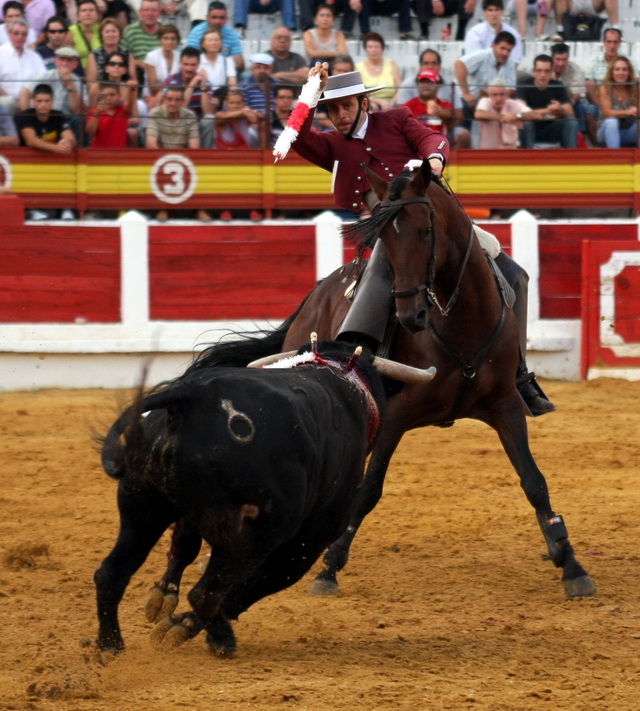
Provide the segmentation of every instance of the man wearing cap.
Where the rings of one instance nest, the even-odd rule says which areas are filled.
[[[336,130],[319,132],[312,129],[314,110],[310,111],[293,146],[300,155],[312,163],[334,174],[334,200],[339,207],[359,211],[364,205],[370,208],[378,201],[367,180],[364,165],[388,180],[399,174],[417,159],[427,160],[434,175],[440,177],[449,153],[449,144],[444,134],[421,123],[404,107],[368,114],[368,94],[383,87],[365,88],[359,71],[328,77],[328,63],[316,63],[309,76],[320,75],[323,93],[319,101],[325,104]],[[383,340],[392,303],[392,277],[383,243],[378,239],[353,302],[340,328],[339,338],[362,343],[375,350]],[[532,414],[537,416],[555,409],[538,386],[532,373],[528,373],[525,360],[526,336],[527,275],[518,265],[501,252],[498,258],[500,267],[518,295],[514,311],[520,328],[522,357],[518,379],[518,388]]]
[[[79,65],[80,55],[74,47],[64,46],[55,50],[55,68],[43,73],[35,80],[37,84],[48,84],[53,92],[53,110],[62,112],[68,117],[76,118],[83,113],[84,109],[82,98],[82,82],[75,72]],[[21,89],[19,100],[20,110],[24,111],[29,108],[31,101],[31,91],[26,86]]]
[[[280,82],[272,76],[273,55],[266,53],[257,53],[250,58],[251,64],[251,76],[238,87],[243,92],[246,106],[258,113],[261,141],[263,148],[270,145],[270,130],[271,118],[275,105],[274,88]]]
[[[447,134],[453,114],[453,105],[438,98],[438,90],[441,83],[441,78],[438,72],[432,69],[425,69],[420,72],[416,78],[418,89],[418,96],[412,99],[404,104],[411,112],[414,117],[424,124]]]

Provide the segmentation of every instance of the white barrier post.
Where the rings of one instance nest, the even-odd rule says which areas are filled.
[[[335,214],[329,211],[324,211],[313,219],[315,226],[316,270],[316,280],[322,279],[344,264],[343,240],[341,229],[342,222]]]
[[[539,282],[540,270],[538,224],[536,218],[529,212],[525,210],[520,210],[511,217],[510,222],[512,227],[511,232],[511,239],[512,257],[518,264],[526,270],[529,276],[528,301],[528,316],[527,320],[530,325],[540,320],[540,289]]]
[[[139,326],[149,321],[150,308],[149,285],[148,232],[148,222],[138,211],[129,211],[118,220],[121,236],[121,319],[124,326]]]

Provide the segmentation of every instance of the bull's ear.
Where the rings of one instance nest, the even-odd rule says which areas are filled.
[[[379,200],[383,200],[388,188],[388,183],[363,163],[360,164],[364,168],[368,180]]]
[[[431,166],[428,159],[424,159],[420,168],[416,172],[416,174],[412,180],[412,186],[418,195],[425,196],[431,180],[432,176]]]

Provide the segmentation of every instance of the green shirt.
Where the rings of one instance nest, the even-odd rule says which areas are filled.
[[[144,60],[147,54],[151,51],[160,47],[160,43],[156,32],[152,33],[147,32],[143,29],[140,20],[129,25],[124,29],[123,38],[123,44],[125,48],[132,52],[136,60]]]

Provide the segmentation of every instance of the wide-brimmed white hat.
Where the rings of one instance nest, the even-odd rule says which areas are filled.
[[[317,103],[322,103],[346,97],[363,95],[386,88],[386,85],[382,85],[373,87],[365,87],[363,81],[360,71],[353,71],[347,73],[331,76],[328,80],[322,95]]]

